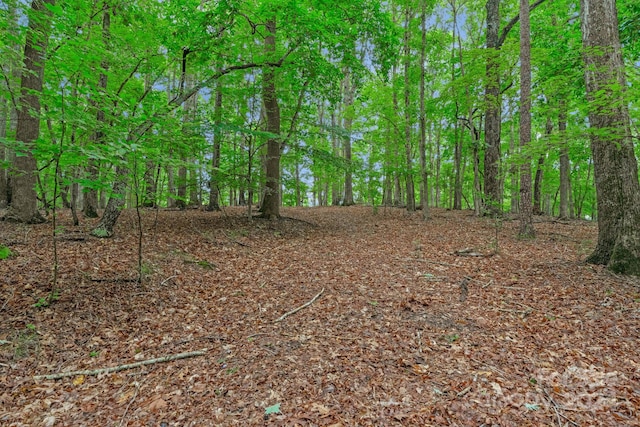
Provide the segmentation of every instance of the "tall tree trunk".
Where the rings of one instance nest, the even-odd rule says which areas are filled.
[[[335,130],[337,125],[336,111],[334,109],[331,114],[331,132],[332,150],[334,156],[339,156],[339,139],[336,134]],[[339,181],[338,177],[333,177],[331,185],[331,202],[332,206],[339,206],[342,201],[342,195],[340,190]]]
[[[570,218],[569,210],[570,206],[569,200],[570,194],[570,165],[568,149],[568,143],[566,134],[567,116],[566,100],[560,98],[559,105],[558,125],[560,144],[560,192],[559,217],[562,219],[566,219]]]
[[[220,209],[219,201],[220,193],[220,182],[219,173],[221,154],[222,131],[220,126],[222,122],[222,111],[223,101],[222,84],[219,80],[216,84],[214,107],[214,122],[215,128],[213,138],[212,169],[209,186],[210,188],[209,203],[207,207],[207,211],[219,211]]]
[[[485,118],[485,143],[484,166],[484,177],[485,209],[492,214],[501,214],[501,200],[499,177],[501,119],[500,96],[499,35],[500,17],[499,10],[500,0],[487,0],[486,6],[487,16],[486,44],[487,52],[485,98],[486,107]]]
[[[98,91],[101,96],[95,97],[98,99],[91,102],[96,110],[96,120],[98,129],[94,133],[92,137],[95,144],[103,144],[105,136],[104,128],[107,126],[104,102],[106,98],[106,92],[108,81],[108,76],[109,64],[105,59],[101,63],[101,70],[98,83]],[[86,217],[91,218],[98,218],[98,193],[95,187],[91,186],[86,189],[83,201],[83,212]],[[106,50],[109,46],[110,42],[110,5],[105,1],[103,5],[102,40]],[[87,172],[90,180],[94,182],[98,182],[99,168],[99,162],[94,159],[89,159],[87,168]]]
[[[425,88],[426,72],[425,68],[426,58],[427,38],[426,19],[426,0],[421,0],[421,12],[420,16],[421,22],[421,41],[420,84],[420,110],[419,114],[420,142],[419,146],[420,156],[420,203],[422,210],[422,216],[424,220],[429,219],[429,192],[427,168],[426,137],[426,121],[425,96]]]
[[[606,265],[615,273],[640,275],[640,185],[630,126],[630,117],[625,93],[627,87],[619,37],[617,13],[615,0],[581,0],[581,22],[584,51],[586,88],[589,105],[590,140],[594,163],[598,216],[598,243],[593,253],[588,257],[587,262]]]
[[[416,210],[415,201],[415,192],[413,176],[413,167],[411,138],[411,112],[410,95],[411,91],[409,74],[410,64],[410,56],[411,52],[410,47],[411,30],[410,25],[412,12],[409,5],[405,5],[405,12],[404,52],[404,134],[406,170],[405,174],[406,196],[406,207],[407,211],[412,212]]]
[[[32,152],[34,141],[38,138],[40,130],[40,95],[42,91],[44,74],[45,57],[50,27],[48,5],[53,5],[55,0],[33,0],[24,50],[24,69],[21,80],[21,88],[17,116],[16,140],[22,142],[26,149],[22,155],[16,156],[13,166],[11,181],[11,204],[5,218],[26,223],[39,223],[45,221],[38,210],[38,202],[35,188],[38,173],[36,160]]]
[[[518,193],[518,169],[517,165],[513,164],[510,167],[510,186],[511,190],[510,205],[510,212],[513,214],[518,213],[519,198]],[[510,125],[509,147],[510,153],[516,153],[515,136],[515,121],[512,116],[512,119]]]
[[[531,140],[531,57],[530,34],[529,5],[529,0],[520,0],[520,75],[521,85],[520,92],[521,96],[520,107],[520,146],[522,151],[525,151]],[[533,224],[533,215],[531,191],[531,165],[530,160],[526,159],[521,166],[520,204],[520,220],[519,235],[522,237],[531,238],[535,236],[535,230]]]
[[[264,68],[264,72],[262,93],[265,112],[267,120],[267,132],[272,133],[267,142],[266,173],[265,193],[262,206],[262,216],[271,219],[280,217],[280,168],[281,146],[280,129],[281,121],[276,89],[275,74],[273,68]],[[269,33],[265,38],[265,51],[267,55],[274,54],[276,46],[276,20],[274,16],[266,22],[266,29]]]
[[[4,145],[0,142],[0,209],[6,208],[8,204],[8,179],[7,170],[1,165],[6,159],[6,153],[7,151]],[[0,140],[6,138],[7,134],[7,128],[10,111],[7,100],[3,98],[0,98]],[[2,82],[0,86],[3,90],[8,90]]]
[[[345,76],[343,82],[343,125],[344,137],[343,146],[345,159],[347,168],[345,172],[344,195],[343,206],[349,206],[354,204],[353,191],[353,178],[352,153],[351,132],[353,121],[353,104],[355,96],[355,88],[352,81],[350,69],[345,68]]]

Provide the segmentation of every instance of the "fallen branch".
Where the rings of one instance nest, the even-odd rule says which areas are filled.
[[[460,265],[457,265],[449,263],[437,261],[421,258],[409,258],[406,260],[411,261],[417,261],[444,266],[451,267],[460,267]]]
[[[96,375],[106,373],[111,373],[136,368],[141,366],[154,364],[192,357],[201,356],[206,355],[207,349],[197,351],[189,352],[149,359],[133,363],[106,368],[102,368],[91,370],[76,371],[34,376],[34,380],[40,380],[44,379],[49,380],[81,375]]]
[[[274,321],[274,323],[283,321],[285,319],[289,316],[309,306],[315,302],[321,295],[324,291],[324,287],[318,294],[309,301],[306,303],[286,313]]]

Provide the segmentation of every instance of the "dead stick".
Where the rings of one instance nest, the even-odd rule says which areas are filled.
[[[318,294],[309,301],[306,303],[286,313],[274,321],[274,323],[279,322],[280,322],[289,316],[309,306],[315,302],[321,295],[324,291],[324,287]]]
[[[118,372],[124,370],[132,369],[137,367],[176,360],[181,359],[206,355],[207,349],[202,350],[171,355],[161,357],[113,367],[79,371],[65,372],[60,373],[34,376],[34,380],[40,380],[44,379],[49,380],[81,375],[96,375],[106,373]]]
[[[457,265],[449,263],[431,260],[427,259],[419,258],[410,258],[406,260],[412,261],[415,260],[415,261],[419,261],[427,263],[451,267],[460,267],[460,265]]]

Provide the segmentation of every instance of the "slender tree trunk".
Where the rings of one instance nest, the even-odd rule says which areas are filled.
[[[522,151],[525,151],[531,140],[531,98],[530,94],[531,90],[531,59],[529,7],[529,0],[520,0],[520,74],[521,86],[520,91],[521,95],[520,110],[520,146]],[[521,166],[520,207],[520,222],[519,235],[522,237],[531,238],[535,236],[535,230],[533,224],[533,214],[531,192],[531,165],[529,160],[525,160]]]
[[[7,100],[3,98],[0,98],[0,140],[7,137],[7,128],[10,111]],[[0,209],[5,209],[8,205],[8,179],[7,170],[2,166],[0,166]],[[6,160],[6,153],[7,151],[4,145],[0,141],[0,165]],[[0,83],[1,90],[7,90],[3,83]]]
[[[336,134],[335,130],[337,125],[336,111],[334,109],[331,114],[331,124],[332,128],[331,133],[332,148],[334,156],[339,156],[339,139]],[[338,178],[334,177],[331,184],[331,202],[332,206],[340,206],[342,199]]]
[[[96,237],[105,238],[112,237],[114,233],[114,228],[125,204],[125,197],[128,179],[128,176],[130,172],[126,166],[118,165],[116,168],[116,178],[112,190],[112,194],[109,200],[98,225],[93,229],[90,234]]]
[[[98,129],[93,134],[92,139],[95,144],[104,144],[105,134],[104,129],[107,125],[104,101],[106,98],[106,92],[108,81],[108,77],[109,63],[104,59],[101,64],[101,70],[98,82],[98,91],[100,95],[97,100],[91,101],[96,111],[96,120]],[[86,189],[83,201],[83,214],[89,218],[98,218],[98,193],[95,187],[91,186]],[[102,41],[106,49],[110,44],[110,24],[111,18],[108,1],[103,3],[102,28]],[[87,169],[88,176],[91,181],[97,182],[99,173],[99,162],[94,159],[89,159]]]
[[[404,44],[404,133],[406,169],[405,175],[406,195],[406,207],[407,211],[412,212],[416,210],[415,199],[415,192],[413,176],[412,143],[411,145],[411,127],[410,80],[409,76],[410,62],[410,56],[411,52],[410,48],[411,30],[410,25],[412,12],[408,4],[405,8],[405,21]]]
[[[607,265],[613,272],[640,276],[640,184],[638,178],[638,169],[631,134],[629,110],[625,96],[627,87],[619,38],[617,13],[615,0],[581,0],[581,23],[584,52],[586,89],[589,103],[589,122],[592,129],[590,136],[594,165],[598,214],[598,243],[593,253],[588,257],[587,262]]]
[[[426,72],[425,68],[426,58],[427,39],[426,20],[426,0],[421,0],[421,13],[420,17],[421,21],[421,51],[420,74],[420,111],[419,115],[420,141],[419,149],[420,153],[420,203],[422,210],[422,216],[424,220],[429,219],[429,192],[427,168],[426,137],[426,121],[425,96],[425,88]]]
[[[222,122],[222,116],[223,96],[221,83],[219,80],[216,84],[214,107],[214,120],[215,128],[213,138],[212,169],[209,186],[210,188],[209,203],[207,207],[207,211],[219,211],[220,209],[219,201],[220,193],[220,184],[219,173],[221,154],[221,146],[223,135],[220,126]]]
[[[436,173],[435,182],[436,180],[435,189],[435,206],[440,208],[441,202],[441,185],[440,181],[441,175],[441,129],[442,128],[438,127],[436,133]]]
[[[547,154],[546,150],[538,156],[537,167],[534,182],[533,205],[533,211],[534,215],[543,215],[542,204],[542,185],[544,170],[544,166]],[[548,117],[546,123],[546,135],[551,136],[553,129],[553,123],[550,117]]]
[[[561,146],[560,151],[560,192],[559,217],[562,219],[566,219],[570,218],[569,209],[570,205],[569,201],[570,193],[570,165],[566,132],[567,109],[565,100],[561,99],[559,102],[559,112],[558,123],[559,137]]]
[[[265,191],[262,207],[262,215],[267,218],[272,219],[280,217],[280,167],[281,147],[280,128],[281,124],[280,111],[277,97],[275,71],[271,68],[264,68],[264,72],[262,93],[265,112],[267,119],[267,131],[274,135],[267,140],[266,176]],[[276,44],[276,20],[274,16],[266,22],[266,28],[268,34],[265,38],[265,51],[268,56],[275,52]]]
[[[510,184],[511,188],[510,207],[510,212],[513,214],[518,213],[519,198],[518,193],[519,193],[518,186],[518,167],[513,163],[510,167]],[[512,117],[510,126],[509,149],[511,154],[516,152],[515,137],[515,122]]]
[[[345,76],[343,82],[343,103],[344,107],[343,130],[345,135],[343,143],[344,153],[347,168],[345,172],[344,195],[343,206],[349,206],[354,204],[353,191],[353,178],[352,155],[351,132],[353,121],[353,104],[355,96],[355,88],[352,81],[350,69],[345,68]]]
[[[31,7],[32,11],[29,21],[24,51],[24,69],[21,80],[21,88],[17,116],[16,140],[21,141],[26,148],[25,152],[15,158],[13,166],[11,181],[11,204],[5,218],[26,223],[39,223],[45,221],[38,210],[37,194],[35,188],[38,173],[36,160],[32,152],[34,141],[38,138],[40,130],[40,96],[43,85],[45,57],[50,25],[47,5],[53,5],[55,0],[33,0]]]

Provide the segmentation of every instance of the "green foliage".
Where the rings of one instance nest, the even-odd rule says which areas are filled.
[[[0,245],[0,260],[3,260],[8,258],[12,256],[13,254],[11,250],[7,247],[2,245]]]
[[[58,290],[53,290],[52,292],[47,295],[48,296],[38,298],[38,300],[32,306],[32,307],[37,308],[44,308],[48,307],[52,304],[60,299],[60,295]]]

